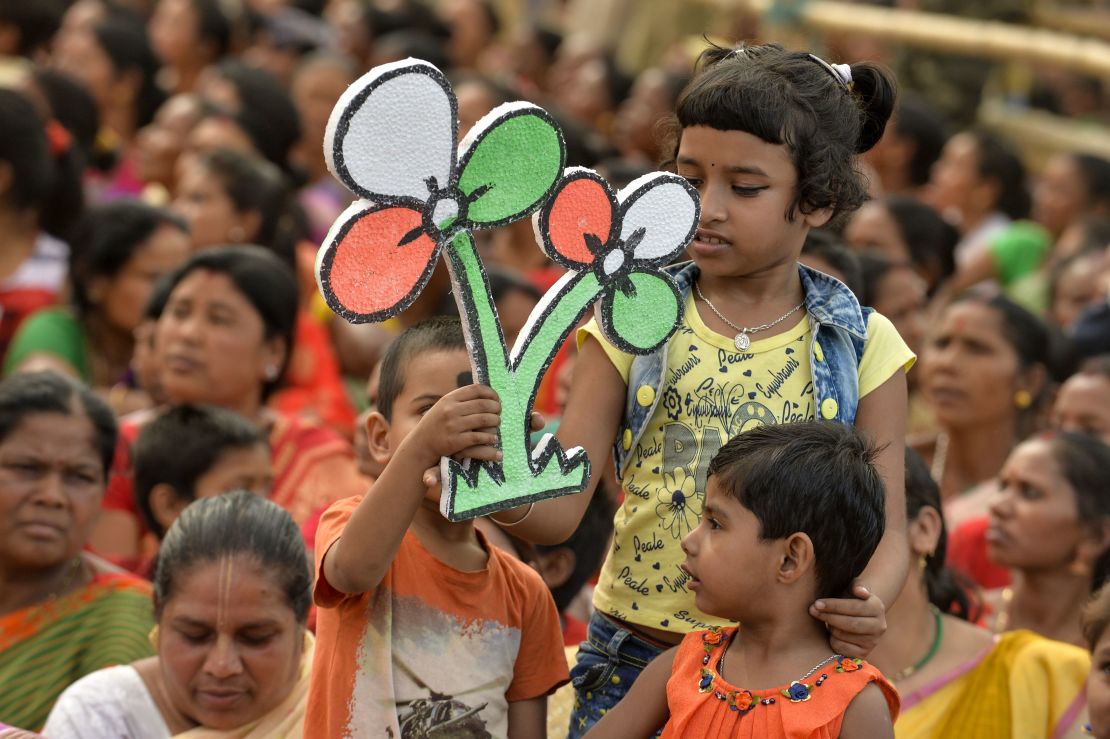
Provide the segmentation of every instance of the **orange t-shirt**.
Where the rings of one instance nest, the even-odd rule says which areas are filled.
[[[793,686],[762,690],[745,690],[728,684],[717,671],[721,654],[737,631],[735,626],[712,630],[687,633],[675,654],[671,676],[667,683],[667,699],[670,717],[662,733],[662,739],[685,737],[732,737],[736,739],[834,739],[839,736],[844,714],[849,704],[868,684],[875,682],[884,693],[893,721],[899,710],[899,698],[896,690],[875,667],[865,662],[843,658],[831,661],[800,682],[806,686],[796,696],[805,700],[793,701],[781,692]]]
[[[457,570],[432,556],[411,531],[407,532],[381,584],[372,591],[356,595],[341,594],[327,583],[322,568],[323,556],[342,534],[362,495],[337,501],[323,514],[317,534],[315,603],[318,607],[317,640],[305,722],[305,735],[327,737],[432,735],[435,727],[454,721],[457,732],[471,727],[477,735],[506,736],[508,703],[547,695],[569,679],[558,616],[552,597],[538,574],[525,564],[489,544],[479,530],[478,538],[489,555],[485,570],[466,572]]]

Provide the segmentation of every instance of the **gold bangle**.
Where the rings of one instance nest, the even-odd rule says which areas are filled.
[[[521,518],[511,523],[505,523],[496,519],[491,514],[490,519],[503,528],[515,526],[523,522],[531,513],[534,507],[534,501],[529,503],[529,508]]]

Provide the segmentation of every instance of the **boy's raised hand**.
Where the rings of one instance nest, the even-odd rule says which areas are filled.
[[[820,599],[810,607],[810,614],[815,618],[824,622],[829,631],[831,648],[837,653],[852,658],[865,658],[877,645],[887,627],[884,603],[857,579],[852,590],[855,599]]]
[[[496,431],[499,425],[501,407],[497,394],[492,388],[483,385],[471,384],[454,390],[440,398],[424,415],[406,440],[406,444],[410,442],[424,455],[423,461],[429,466],[436,464],[441,457],[454,456],[487,461],[500,461],[502,454],[496,447],[498,440]]]

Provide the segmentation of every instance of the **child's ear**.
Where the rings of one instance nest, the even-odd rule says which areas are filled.
[[[537,564],[539,573],[548,587],[552,589],[562,586],[567,582],[573,573],[576,563],[576,554],[570,547],[559,547],[559,548],[540,554],[537,560]]]
[[[383,466],[389,462],[393,451],[390,446],[389,434],[390,423],[379,411],[373,411],[368,414],[366,421],[366,434],[368,448],[372,459],[377,463]]]
[[[933,507],[926,506],[921,508],[915,518],[909,521],[908,536],[912,551],[917,555],[930,555],[935,552],[940,538],[941,522],[940,514]]]
[[[151,489],[149,500],[152,515],[164,532],[168,530],[187,505],[189,501],[184,500],[178,495],[176,490],[168,483],[158,483]]]
[[[783,540],[776,577],[779,582],[785,584],[792,584],[799,580],[806,574],[814,569],[814,548],[811,540],[805,533],[796,532]]]
[[[817,229],[826,225],[832,217],[834,211],[830,208],[821,208],[808,213],[801,213],[802,221],[809,229]]]

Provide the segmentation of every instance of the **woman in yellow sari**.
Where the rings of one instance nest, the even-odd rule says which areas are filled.
[[[869,659],[892,680],[902,696],[902,709],[894,728],[897,739],[945,739],[949,737],[973,737],[977,739],[1044,738],[1079,736],[1079,719],[1084,707],[1084,684],[1090,664],[1088,652],[1072,645],[1053,641],[1027,631],[1013,631],[998,636],[965,620],[972,609],[967,592],[944,567],[946,539],[938,489],[921,459],[914,452],[906,452],[906,490],[909,545],[919,566],[911,568],[901,595],[887,613],[888,631]]]
[[[231,494],[195,501],[177,519],[162,542],[154,577],[154,605],[157,624],[152,637],[158,656],[91,674],[65,690],[55,706],[42,733],[52,739],[89,736],[142,739],[301,739],[314,639],[305,628],[311,597],[311,573],[298,530],[290,515],[274,503],[242,490]]]

